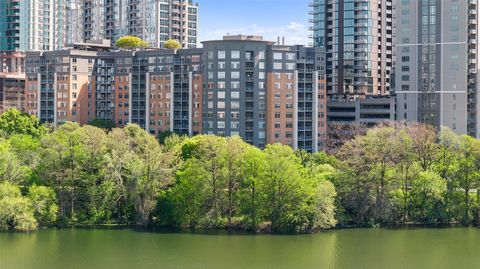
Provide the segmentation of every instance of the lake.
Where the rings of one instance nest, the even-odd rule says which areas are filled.
[[[155,233],[136,231],[128,229],[119,230],[99,229],[50,229],[29,233],[0,233],[0,269],[21,268],[63,269],[72,268],[106,269],[113,268],[173,268],[192,269],[203,268],[207,269],[226,268],[244,269],[267,268],[327,268],[378,269],[415,268],[427,269],[452,268],[456,269],[471,268],[480,268],[480,228],[450,228],[432,229],[355,229],[333,230],[316,234],[302,235],[246,235],[171,233]]]

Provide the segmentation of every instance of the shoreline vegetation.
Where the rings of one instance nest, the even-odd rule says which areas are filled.
[[[200,231],[220,230],[286,234],[293,233],[311,233],[323,230],[350,227],[363,227],[438,226],[447,224],[480,225],[480,140],[467,136],[460,136],[447,129],[436,130],[428,125],[392,122],[380,125],[326,152],[311,153],[296,151],[285,145],[269,145],[263,150],[251,146],[238,137],[220,137],[209,135],[188,137],[175,134],[152,136],[136,125],[129,125],[122,129],[100,128],[89,125],[82,126],[68,122],[55,128],[40,124],[37,118],[12,109],[0,114],[0,231],[29,231],[44,227],[130,227]]]

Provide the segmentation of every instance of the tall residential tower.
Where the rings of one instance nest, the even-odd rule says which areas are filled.
[[[314,43],[315,47],[326,48],[326,64],[327,90],[330,100],[352,100],[358,97],[388,95],[390,91],[390,76],[392,71],[393,61],[393,0],[312,0],[310,12]]]
[[[113,0],[109,1],[101,0],[83,0],[83,31],[85,40],[109,39],[113,41],[124,35],[130,35],[137,36],[150,43],[151,47],[162,47],[165,41],[169,39],[173,39],[177,40],[181,43],[183,48],[195,48],[197,44],[197,39],[198,5],[191,0]]]
[[[76,16],[73,12],[75,6],[71,3],[77,0],[67,0],[63,1],[51,0],[0,0],[0,50],[16,51],[21,50],[54,50],[62,48],[64,45],[72,42],[74,37],[71,18],[72,19]]]
[[[478,69],[479,54],[478,47],[478,19],[479,5],[478,0],[424,0],[422,1],[399,1],[396,10],[397,37],[396,42],[396,76],[397,116],[398,120],[416,121],[431,124],[436,127],[445,126],[449,127],[458,133],[479,137]]]

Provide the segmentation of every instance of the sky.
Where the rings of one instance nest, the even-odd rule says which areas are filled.
[[[263,35],[265,40],[276,41],[278,36],[284,36],[286,44],[291,45],[295,44],[306,45],[309,43],[308,36],[308,4],[309,0],[197,0],[199,4],[199,41],[220,39],[227,34]]]

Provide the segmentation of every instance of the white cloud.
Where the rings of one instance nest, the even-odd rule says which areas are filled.
[[[228,34],[233,35],[241,34],[248,35],[260,35],[264,36],[264,40],[271,41],[277,41],[277,37],[285,37],[285,44],[292,45],[308,45],[309,41],[308,36],[309,32],[307,26],[303,24],[295,22],[290,22],[288,25],[272,27],[266,27],[254,24],[245,27],[229,29],[226,28],[222,29],[222,28],[210,31],[203,32],[199,32],[201,41],[214,40],[220,40],[223,36]]]

